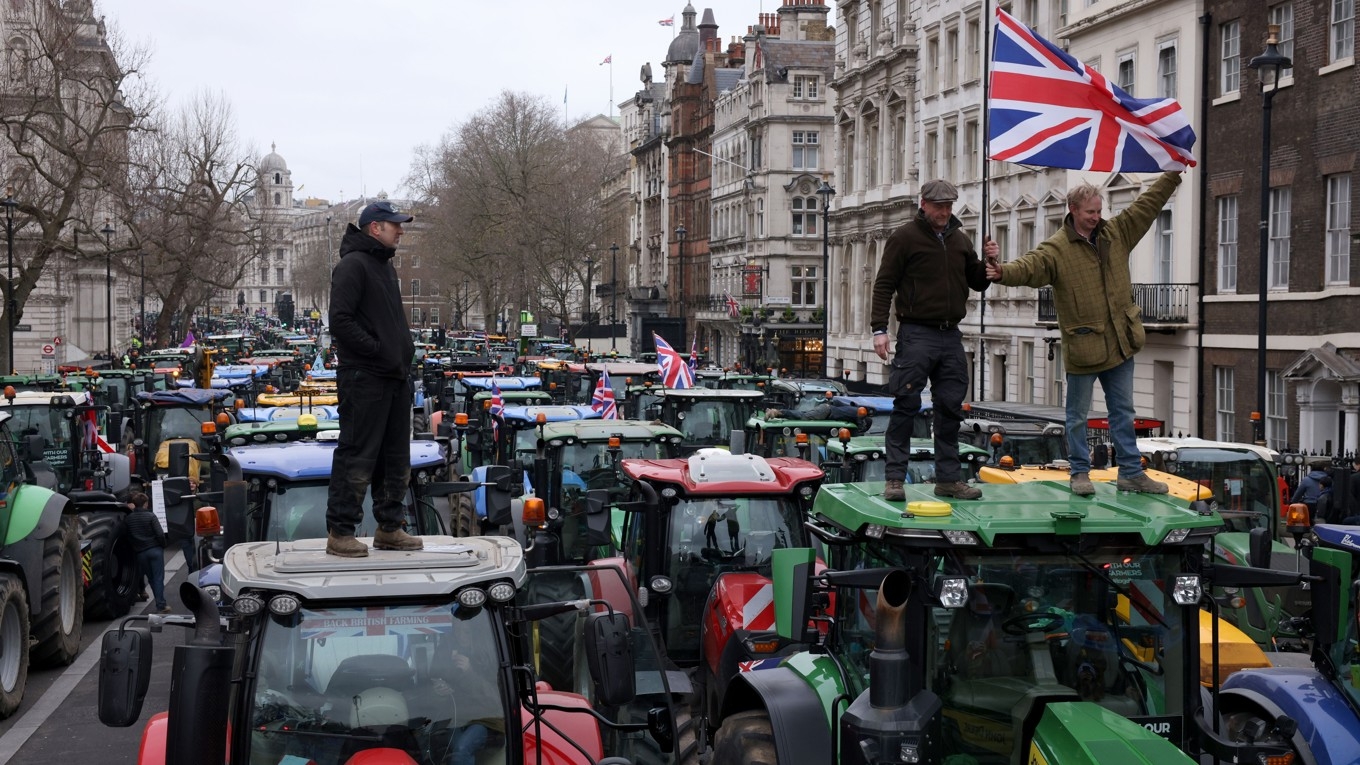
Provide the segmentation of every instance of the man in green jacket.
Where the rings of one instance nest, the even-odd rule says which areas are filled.
[[[1101,192],[1090,184],[1079,185],[1067,194],[1069,213],[1057,233],[1017,260],[1003,264],[990,260],[987,266],[988,278],[1005,285],[1038,287],[1051,286],[1063,345],[1067,380],[1066,423],[1072,492],[1081,495],[1094,495],[1086,436],[1094,383],[1099,379],[1109,412],[1110,434],[1119,470],[1117,485],[1120,490],[1166,494],[1168,486],[1149,477],[1142,467],[1134,427],[1133,387],[1135,354],[1145,345],[1145,334],[1138,305],[1133,300],[1129,262],[1131,250],[1145,234],[1181,181],[1179,173],[1167,172],[1118,216],[1103,221]]]

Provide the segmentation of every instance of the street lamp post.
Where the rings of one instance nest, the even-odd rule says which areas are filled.
[[[146,252],[139,252],[140,274],[139,320],[138,339],[144,346],[146,339],[145,326],[146,316],[145,301],[146,297],[145,286],[145,268]]]
[[[1292,66],[1291,58],[1283,55],[1278,50],[1279,25],[1269,24],[1265,51],[1248,62],[1251,69],[1257,70],[1262,94],[1262,153],[1260,185],[1258,308],[1257,409],[1255,413],[1255,440],[1263,446],[1266,441],[1266,422],[1267,306],[1269,255],[1270,176],[1271,111],[1273,97],[1278,90],[1278,77],[1280,70]]]
[[[18,204],[13,195],[13,187],[7,187],[5,197],[0,203],[5,209],[8,279],[5,294],[5,318],[8,336],[8,351],[6,368],[9,374],[14,374],[14,330],[16,322],[17,302],[14,298],[13,271],[13,219],[14,211]]]
[[[611,293],[610,328],[611,344],[611,351],[616,351],[616,333],[617,283],[616,279],[617,275],[617,263],[616,259],[619,247],[616,243],[612,243],[610,248],[611,256],[611,281],[610,279]]]
[[[829,260],[829,206],[835,191],[824,178],[816,192],[822,199],[823,274],[822,307],[822,339],[823,343],[821,371],[824,377],[828,374],[829,344],[829,283],[830,279]]]
[[[589,348],[589,340],[588,327],[590,320],[590,293],[593,276],[593,266],[596,262],[593,257],[598,248],[595,244],[588,245],[588,253],[585,260],[586,260],[587,269],[583,301],[584,305],[582,319],[581,330],[580,334],[586,336],[587,340],[587,345]]]
[[[106,342],[108,358],[111,366],[113,358],[112,329],[111,252],[111,236],[115,232],[107,218],[101,232],[106,237]]]
[[[678,283],[679,309],[681,318],[685,317],[684,296],[685,281],[684,258],[684,243],[687,232],[682,223],[675,230],[676,235],[678,242],[678,256],[677,260],[678,266]]]

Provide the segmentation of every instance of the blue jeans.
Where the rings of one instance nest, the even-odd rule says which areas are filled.
[[[1091,406],[1094,384],[1098,379],[1105,395],[1108,412],[1110,438],[1113,445],[1120,479],[1135,479],[1144,473],[1134,431],[1134,410],[1132,402],[1134,370],[1133,357],[1117,366],[1095,374],[1067,374],[1066,429],[1071,474],[1088,473],[1091,469],[1087,435],[1087,422]]]
[[[452,730],[450,747],[451,751],[450,760],[450,765],[475,765],[476,755],[487,743],[489,732],[485,726],[479,723],[473,723]]]
[[[157,610],[167,607],[167,603],[164,590],[164,549],[160,547],[154,547],[137,552],[139,572],[149,580]]]

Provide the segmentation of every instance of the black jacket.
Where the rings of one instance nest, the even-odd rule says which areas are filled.
[[[129,540],[135,552],[140,552],[151,548],[162,547],[166,546],[166,538],[157,518],[149,509],[142,508],[131,511],[125,518],[125,525]]]
[[[386,247],[351,223],[347,229],[340,248],[340,260],[332,272],[329,316],[331,332],[339,359],[339,367],[361,369],[381,377],[405,380],[409,375],[414,353],[414,344],[402,301],[399,281],[391,262],[396,250]]]
[[[873,286],[870,320],[871,330],[882,330],[888,328],[890,308],[895,297],[897,316],[906,320],[926,322],[959,322],[965,317],[969,290],[984,291],[989,285],[984,265],[960,222],[952,216],[941,238],[937,236],[921,211],[915,219],[893,232],[887,241]]]

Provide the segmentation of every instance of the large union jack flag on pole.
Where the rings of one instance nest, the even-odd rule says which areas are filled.
[[[989,154],[992,159],[1030,165],[1104,172],[1144,172],[1179,171],[1196,164],[1191,151],[1196,137],[1180,104],[1172,98],[1152,99],[1135,98],[998,8],[989,102]]]
[[[602,419],[618,419],[619,415],[616,403],[615,393],[612,387],[607,370],[603,370],[592,395],[591,404],[592,410],[600,413]]]
[[[693,373],[683,357],[667,342],[654,332],[653,336],[663,386],[667,388],[682,389],[693,387]]]

